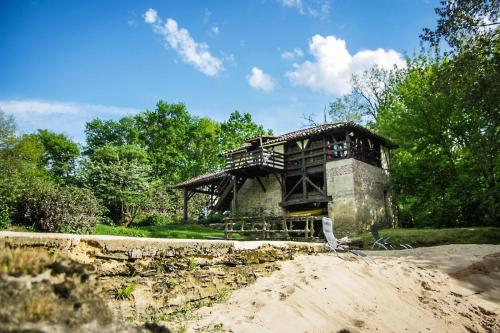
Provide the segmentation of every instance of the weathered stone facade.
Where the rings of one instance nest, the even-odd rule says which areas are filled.
[[[282,207],[279,204],[282,199],[281,187],[277,178],[271,174],[264,177],[260,177],[266,191],[263,190],[257,179],[247,179],[239,191],[237,197],[237,210],[242,212],[249,211],[261,210],[267,213],[277,215],[282,215],[283,211]]]
[[[240,190],[238,191],[237,198],[237,210],[242,212],[259,210],[274,215],[282,215],[284,211],[282,207],[279,205],[282,200],[281,186],[277,177],[281,177],[281,175],[274,175],[270,174],[264,177],[260,177],[265,189],[265,193],[263,190],[257,179],[247,179]],[[277,152],[284,153],[284,145],[278,145],[268,149]]]
[[[326,166],[327,185],[328,195],[332,195],[332,200],[328,205],[328,215],[334,220],[335,226],[335,231],[340,236],[349,234],[366,229],[373,223],[382,224],[387,220],[386,211],[385,186],[387,179],[387,175],[383,169],[351,158],[328,162]]]

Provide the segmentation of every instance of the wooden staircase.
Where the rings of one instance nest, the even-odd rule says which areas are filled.
[[[233,198],[233,191],[234,189],[233,178],[236,183],[236,192],[241,188],[245,181],[245,178],[233,177],[235,178],[229,177],[225,177],[218,185],[216,190],[216,194],[211,203],[211,210],[223,212],[223,211],[230,210],[231,206],[231,202]]]

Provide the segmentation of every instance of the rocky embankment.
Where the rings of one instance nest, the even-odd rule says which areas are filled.
[[[323,252],[325,248],[320,244],[277,242],[248,242],[150,239],[122,237],[0,232],[0,332],[78,332],[159,332],[182,331],[184,321],[191,310],[223,301],[232,290],[251,284],[260,276],[266,276],[279,268],[278,261],[291,259],[298,254]]]

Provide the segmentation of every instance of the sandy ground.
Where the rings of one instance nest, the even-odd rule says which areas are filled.
[[[338,257],[333,254],[325,254],[313,256],[302,256],[282,264],[282,269],[267,277],[259,278],[255,284],[234,292],[227,302],[198,310],[194,320],[186,324],[187,332],[225,331],[229,332],[500,332],[500,246],[490,245],[450,245],[437,247],[398,251],[368,252],[376,263],[369,263],[345,253]]]

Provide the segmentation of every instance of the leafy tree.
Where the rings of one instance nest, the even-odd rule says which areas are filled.
[[[233,149],[241,145],[247,138],[263,135],[272,135],[272,130],[265,130],[263,126],[255,123],[249,113],[241,113],[238,111],[233,111],[230,115],[228,120],[221,123],[221,132],[219,142],[221,151],[225,151]]]
[[[150,176],[151,168],[148,162],[146,152],[139,147],[126,145],[127,146],[108,146],[97,148],[93,153],[92,158],[84,169],[83,176],[84,183],[88,188],[92,190],[98,199],[109,211],[111,216],[116,222],[120,222],[124,226],[130,225],[145,204],[149,194],[150,185],[152,180]]]
[[[390,87],[393,82],[393,71],[386,70],[374,65],[371,69],[364,71],[362,75],[353,75],[351,80],[353,89],[349,94],[339,97],[329,105],[329,113],[330,117],[333,122],[352,122],[360,124],[367,124],[371,126],[376,121],[380,107],[386,107],[392,100],[390,94]]]
[[[498,73],[498,66],[487,57],[477,57],[475,62],[467,61],[468,66],[457,70],[462,60],[459,55],[452,58],[440,57],[437,52],[434,57],[422,55],[410,63],[408,69],[400,72],[392,93],[396,101],[380,112],[376,129],[400,145],[393,157],[391,181],[398,194],[398,204],[407,225],[453,226],[497,223],[498,189],[497,183],[499,166],[498,117],[497,97],[500,92],[493,73]]]
[[[220,152],[240,146],[246,138],[259,135],[272,133],[253,122],[250,114],[241,114],[236,111],[231,114],[229,120],[220,124],[208,118],[197,117],[190,114],[183,104],[170,104],[159,100],[154,111],[147,110],[132,117],[125,117],[118,121],[108,121],[94,120],[88,123],[86,127],[87,141],[86,154],[91,156],[98,147],[109,146],[135,145],[142,148],[146,151],[152,171],[153,176],[171,184],[205,172],[222,168],[224,162],[219,156]]]
[[[38,139],[44,149],[43,160],[47,168],[55,179],[68,182],[75,176],[76,160],[80,154],[80,150],[77,144],[72,141],[63,134],[57,134],[47,130],[39,130],[37,136]]]
[[[48,173],[43,166],[43,147],[38,141],[35,135],[24,135],[19,138],[11,138],[8,146],[4,146],[0,151],[0,168],[2,171],[0,174],[0,224],[4,227],[9,225],[14,214],[15,214],[17,204],[22,194],[40,182],[50,182],[50,178]]]
[[[500,8],[497,0],[470,0],[466,1],[448,0],[442,0],[439,7],[435,9],[438,19],[436,29],[424,28],[421,37],[422,40],[430,43],[434,46],[438,46],[440,42],[444,40],[451,47],[453,51],[458,53],[468,48],[480,46],[481,48],[493,46],[498,38],[499,16]]]
[[[103,121],[99,119],[95,119],[87,123],[85,128],[86,140],[86,148],[84,154],[91,155],[96,148],[113,145],[115,146],[128,145],[138,145],[138,135],[139,131],[136,125],[135,117],[130,116],[126,116],[117,121],[111,120]]]
[[[181,179],[197,176],[205,172],[219,169],[223,167],[224,161],[219,155],[221,148],[217,143],[221,134],[221,128],[220,124],[208,118],[200,118],[194,117],[189,141],[189,145],[186,152],[187,156],[188,166],[181,176]]]
[[[154,174],[157,177],[165,178],[173,182],[185,178],[191,163],[187,151],[191,146],[192,134],[194,119],[187,111],[183,104],[169,104],[162,101],[158,101],[155,111],[146,111],[136,116],[137,126],[142,129],[139,135],[139,141],[141,146],[147,151]]]

